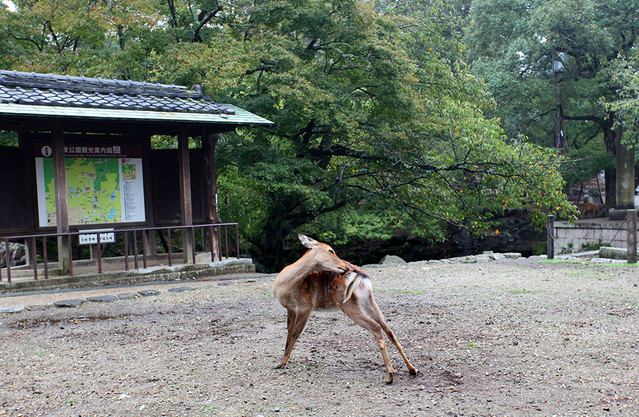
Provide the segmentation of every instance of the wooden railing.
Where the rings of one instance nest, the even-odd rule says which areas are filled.
[[[63,233],[50,233],[16,236],[8,236],[0,237],[0,242],[4,242],[6,246],[6,266],[5,273],[0,268],[0,281],[3,281],[5,275],[8,282],[12,282],[10,243],[15,242],[24,243],[29,249],[30,266],[33,271],[33,280],[39,280],[38,273],[39,266],[43,268],[44,279],[49,279],[50,265],[49,256],[47,248],[50,239],[63,240],[68,250],[68,270],[63,271],[64,275],[74,276],[74,250],[80,246],[80,236],[95,234],[94,252],[97,265],[97,272],[102,275],[104,260],[102,254],[103,247],[116,244],[123,245],[120,256],[124,258],[124,271],[130,271],[131,258],[135,270],[139,269],[140,260],[145,270],[150,255],[157,259],[158,252],[148,253],[148,232],[155,232],[161,236],[168,262],[168,266],[172,266],[176,255],[173,250],[173,244],[176,239],[172,239],[172,232],[180,231],[190,234],[192,244],[190,249],[192,262],[196,264],[196,253],[195,230],[201,230],[201,247],[203,253],[208,245],[211,255],[211,262],[215,262],[216,251],[212,250],[217,247],[217,257],[221,262],[223,251],[227,259],[231,251],[239,259],[239,232],[237,223],[213,223],[207,224],[136,228],[100,230],[85,230]],[[116,243],[103,243],[101,236],[105,233],[114,234]],[[40,251],[41,263],[37,258],[36,253],[40,242]],[[229,228],[232,228],[231,237],[233,248],[229,245]],[[140,238],[141,244],[137,245]],[[60,264],[61,259],[56,260]],[[22,271],[26,267],[21,266]]]

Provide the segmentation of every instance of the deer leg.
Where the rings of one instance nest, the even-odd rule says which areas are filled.
[[[292,327],[295,321],[296,316],[294,311],[292,310],[287,310],[287,337],[285,346],[285,350],[289,348],[288,347],[290,343],[292,333]]]
[[[297,312],[292,309],[288,310],[287,327],[287,340],[284,355],[281,361],[275,368],[280,368],[284,367],[290,358],[292,351],[297,340],[303,331],[308,320],[312,310]]]
[[[386,347],[381,325],[369,317],[362,311],[361,307],[357,301],[352,299],[347,302],[339,304],[340,309],[357,324],[371,332],[376,340],[382,355],[386,368],[387,375],[386,380],[387,384],[393,383],[394,371]]]
[[[384,331],[391,342],[395,345],[406,364],[409,372],[412,375],[417,375],[418,371],[413,366],[408,359],[403,350],[399,342],[394,333],[386,323],[382,313],[371,294],[367,302],[367,307],[368,312],[372,317],[381,327]]]

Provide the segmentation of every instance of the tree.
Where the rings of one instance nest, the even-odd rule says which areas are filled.
[[[244,188],[249,183],[258,190],[243,213],[255,213],[252,225],[261,224],[252,240],[255,247],[266,251],[255,257],[272,261],[271,269],[281,265],[284,241],[300,228],[330,224],[332,237],[343,239],[350,226],[351,239],[361,236],[357,207],[390,229],[395,225],[411,225],[415,234],[442,239],[446,224],[454,224],[475,233],[496,232],[491,220],[505,209],[528,204],[538,225],[544,221],[542,209],[565,214],[571,212],[561,192],[562,180],[557,171],[557,155],[504,136],[495,120],[484,119],[483,110],[494,104],[479,81],[454,60],[460,45],[452,52],[449,47],[450,38],[423,36],[424,31],[402,29],[427,26],[432,34],[440,32],[431,21],[415,22],[404,16],[378,15],[363,2],[303,2],[262,2],[253,12],[244,33],[255,53],[241,85],[241,103],[276,122],[275,132],[248,132],[229,148],[240,162],[234,174]]]
[[[556,1],[530,0],[474,0],[471,10],[472,23],[467,38],[474,72],[486,80],[498,103],[497,114],[504,119],[504,127],[509,134],[524,133],[537,143],[552,146],[561,141],[562,128],[568,141],[569,155],[587,145],[589,141],[603,140],[607,152],[614,156],[621,143],[623,129],[618,128],[620,120],[616,111],[604,104],[618,96],[619,85],[612,79],[615,62],[628,56],[635,45],[638,30],[639,2],[632,0],[606,1],[600,0]],[[592,159],[602,161],[596,169],[606,169],[607,207],[615,207],[614,171],[606,159],[594,154]]]

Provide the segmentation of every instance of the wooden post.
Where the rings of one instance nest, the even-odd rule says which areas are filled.
[[[143,173],[144,177],[144,191],[145,195],[144,199],[145,203],[145,216],[147,226],[155,226],[155,222],[153,204],[152,187],[147,185],[153,183],[151,175],[152,173],[150,169],[145,169]],[[157,252],[157,233],[153,230],[149,230],[141,233],[146,233],[146,243],[147,247],[143,248],[151,259],[155,259]],[[152,155],[151,137],[147,135],[141,139],[143,151],[143,166],[152,166],[151,153]]]
[[[215,152],[218,139],[218,135],[204,131],[202,134],[202,145],[204,153],[205,177],[205,196],[206,202],[205,207],[206,223],[221,223],[218,211],[218,204],[217,200],[218,194],[218,181],[217,183],[218,174],[216,170],[215,157]],[[208,245],[208,249],[211,253],[211,259],[219,258],[221,252],[219,234],[221,230],[217,227],[206,229],[207,237],[205,240]]]
[[[149,258],[153,259],[157,256],[157,251],[156,230],[146,230],[141,232],[144,236],[143,241],[143,246],[144,244],[143,250]]]
[[[178,136],[178,155],[180,183],[180,201],[182,225],[189,226],[193,224],[192,213],[191,183],[189,149],[188,144],[189,138],[185,132],[181,132]],[[183,229],[183,251],[184,263],[194,263],[193,252],[194,243],[192,230],[190,229]]]
[[[548,215],[546,228],[547,230],[547,259],[554,259],[554,215]]]
[[[631,209],[626,211],[627,225],[627,262],[632,264],[637,263],[637,209]]]
[[[24,163],[24,170],[23,172],[25,184],[36,184],[35,173],[35,159],[32,153],[30,153],[31,148],[30,143],[30,138],[25,131],[20,130],[18,133],[20,148],[23,152],[22,156]],[[35,234],[38,223],[37,196],[37,191],[32,187],[25,187],[25,215],[27,230],[27,234]],[[33,252],[27,257],[28,261],[37,263],[37,258],[35,248],[35,240],[34,245],[28,249]]]
[[[64,136],[61,129],[55,129],[53,133],[53,155],[54,175],[56,198],[56,221],[57,233],[66,233],[70,231],[69,225],[66,172],[64,145]],[[58,237],[58,258],[62,274],[66,274],[69,272],[70,258],[70,248],[68,244],[69,240],[65,237]]]

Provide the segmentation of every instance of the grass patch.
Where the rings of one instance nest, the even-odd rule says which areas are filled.
[[[420,290],[407,290],[395,289],[394,291],[399,293],[416,294],[423,294],[424,292]]]
[[[520,289],[517,289],[513,290],[509,290],[508,292],[512,294],[535,294],[539,292],[541,292],[544,290],[532,290]]]
[[[553,264],[567,263],[574,264],[583,264],[587,261],[583,260],[570,260],[552,259],[547,259],[539,261],[542,263]]]
[[[550,259],[542,260],[541,259],[540,263],[554,264],[562,264],[560,263],[569,264],[577,264],[595,266],[620,267],[638,267],[639,263],[634,263],[630,264],[626,262],[622,263],[591,263],[586,260],[572,260]]]

